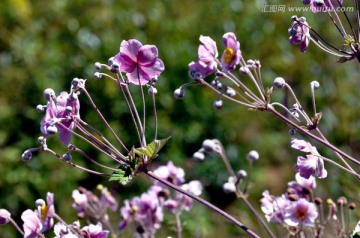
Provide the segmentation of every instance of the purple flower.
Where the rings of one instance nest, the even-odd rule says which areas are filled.
[[[306,178],[301,177],[299,173],[296,173],[296,177],[295,175],[296,181],[292,181],[288,183],[288,188],[290,188],[294,189],[299,197],[306,197],[309,193],[310,192],[314,190],[316,186],[316,182],[315,177],[311,176],[310,175],[309,179],[304,179]]]
[[[10,221],[11,215],[6,209],[0,209],[0,225],[2,225],[6,224]]]
[[[218,53],[216,45],[216,42],[209,37],[207,36],[203,36],[201,35],[199,39],[202,44],[199,46],[198,51],[198,60],[199,61],[195,62],[194,61],[189,64],[189,73],[192,78],[197,79],[204,78],[209,75],[215,72],[217,67],[217,61]]]
[[[290,43],[294,45],[300,45],[300,51],[304,53],[307,49],[309,45],[310,41],[310,35],[309,30],[310,28],[307,22],[306,23],[306,18],[303,17],[297,18],[297,16],[288,30],[289,34],[291,35],[289,39]]]
[[[317,148],[313,146],[309,143],[303,140],[293,139],[292,139],[291,143],[291,147],[307,153],[306,157],[298,156],[297,161],[297,163],[294,168],[296,172],[299,172],[301,177],[306,178],[304,179],[309,179],[311,175],[314,175],[319,178],[323,178],[327,177],[327,172],[324,166],[324,163],[322,158],[320,158],[320,155],[316,149]]]
[[[338,0],[311,0],[310,3],[310,7],[311,11],[315,13],[320,12],[327,12],[331,10],[335,9],[342,6],[343,0],[340,0],[340,4],[339,5]]]
[[[37,213],[29,209],[22,213],[21,218],[23,220],[24,224],[23,223],[24,234],[24,238],[36,238],[41,229],[41,222],[39,217]]]
[[[75,117],[80,117],[79,112],[80,107],[80,103],[77,97],[74,97],[72,93],[70,95],[66,92],[61,92],[59,96],[54,101],[54,98],[50,97],[47,106],[46,114],[42,119],[40,123],[40,129],[43,134],[46,137],[59,131],[59,137],[62,142],[66,145],[70,143],[71,137],[71,132],[67,131],[76,129],[76,124],[73,119]],[[59,125],[60,122],[63,126]]]
[[[100,197],[101,204],[107,208],[111,209],[110,210],[115,212],[116,211],[118,207],[118,203],[114,197],[108,190],[106,187],[102,187],[101,192],[101,199]]]
[[[74,234],[66,225],[60,222],[59,222],[54,225],[54,229],[55,237],[58,238],[78,238],[79,236],[78,234]],[[71,224],[70,226],[72,226]]]
[[[85,212],[86,206],[88,202],[88,198],[87,198],[86,194],[83,193],[76,189],[72,193],[72,197],[74,200],[74,204],[73,202],[72,206],[78,213],[78,217],[83,217],[85,216]]]
[[[156,78],[160,75],[165,68],[164,64],[162,60],[158,58],[158,49],[153,45],[142,45],[139,41],[134,39],[127,40],[122,41],[120,47],[120,52],[114,57],[114,61],[120,65],[120,71],[125,72],[130,82],[136,85],[144,85],[150,81],[151,79]]]
[[[105,230],[102,229],[102,224],[100,223],[95,224],[97,225],[91,224],[82,228],[83,233],[85,233],[84,237],[85,236],[87,238],[104,238],[108,237],[109,231]]]
[[[185,174],[184,170],[182,168],[174,166],[174,165],[170,160],[166,166],[161,166],[155,170],[154,169],[154,174],[168,181],[173,184],[178,186],[182,184],[185,180],[184,178]],[[163,187],[165,186],[161,183],[157,181],[155,181],[154,184],[159,186]]]
[[[42,225],[41,232],[44,232],[50,229],[53,225],[53,217],[55,213],[54,202],[54,194],[48,192],[47,194],[46,201],[47,199],[46,203],[41,199],[37,200],[37,204],[38,210]]]
[[[227,32],[229,33],[224,34],[222,38],[223,43],[226,48],[222,55],[221,62],[222,67],[225,72],[229,70],[233,70],[238,63],[239,65],[240,61],[241,57],[242,57],[240,49],[240,45],[239,41],[237,41],[235,34],[231,32]]]
[[[308,226],[313,227],[315,223],[315,220],[318,216],[318,212],[315,204],[307,201],[306,199],[302,198],[298,199],[300,200],[291,203],[291,205],[286,208],[285,213],[285,218],[284,220],[287,225],[292,226],[298,226],[300,223],[304,226]]]
[[[263,198],[260,200],[261,204],[261,209],[265,215],[266,218],[268,222],[280,222],[280,223],[284,222],[285,209],[290,205],[290,200],[284,195],[283,195],[279,197],[275,197],[271,196],[267,190],[263,192]]]

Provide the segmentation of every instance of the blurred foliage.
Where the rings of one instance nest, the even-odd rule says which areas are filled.
[[[218,138],[224,143],[235,170],[247,168],[245,156],[248,151],[255,149],[262,155],[254,167],[251,192],[253,204],[258,207],[262,191],[267,189],[273,194],[278,195],[284,192],[289,181],[294,179],[293,167],[297,154],[289,148],[288,127],[269,114],[250,111],[226,101],[223,109],[217,110],[211,106],[217,95],[200,86],[187,88],[185,100],[175,100],[172,92],[182,84],[190,81],[187,64],[196,59],[199,35],[208,35],[218,42],[218,48],[221,53],[221,37],[225,32],[234,31],[241,43],[241,49],[245,59],[261,59],[263,83],[271,87],[274,77],[282,76],[292,85],[303,103],[311,112],[310,81],[317,80],[322,85],[317,92],[317,105],[323,116],[320,127],[333,143],[358,158],[360,151],[360,105],[358,101],[360,88],[358,62],[335,63],[337,59],[322,52],[312,44],[304,55],[298,48],[289,44],[287,31],[293,12],[266,13],[261,11],[262,4],[285,4],[278,0],[223,0],[215,1],[181,0],[144,1],[136,0],[56,0],[52,1],[16,0],[1,0],[0,7],[0,184],[1,191],[0,206],[11,211],[15,219],[21,223],[20,214],[26,208],[32,208],[36,199],[44,196],[48,190],[54,192],[58,213],[70,222],[76,219],[75,211],[71,207],[71,191],[80,185],[93,189],[98,183],[102,183],[118,193],[120,201],[139,194],[147,189],[149,182],[145,176],[141,176],[125,187],[75,169],[46,154],[36,154],[32,160],[26,163],[21,160],[21,153],[28,148],[37,146],[40,116],[35,110],[36,105],[45,103],[42,93],[45,88],[51,87],[58,93],[69,88],[71,80],[75,77],[87,78],[87,88],[111,125],[129,146],[136,140],[126,109],[117,90],[109,80],[94,81],[94,62],[105,62],[117,53],[121,40],[135,38],[145,44],[155,44],[166,67],[157,84],[158,92],[157,101],[159,121],[159,138],[172,137],[154,164],[165,164],[169,159],[186,170],[188,179],[200,179],[206,186],[204,197],[239,218],[244,224],[264,235],[258,223],[250,216],[241,202],[222,192],[221,186],[227,179],[226,171],[219,158],[211,157],[201,164],[196,164],[190,159],[205,138]],[[189,214],[183,214],[185,237],[238,237],[245,236],[243,232],[224,220],[218,215],[197,204]],[[318,181],[318,196],[335,198],[343,194],[356,203],[359,198],[359,191],[354,178],[328,164],[329,179]],[[332,42],[336,42],[340,37],[326,15],[305,13],[310,25]],[[86,99],[82,96],[81,117],[101,130],[105,129]],[[14,228],[1,226],[1,237],[18,237]],[[48,140],[51,147],[60,153],[67,150],[54,137]],[[285,96],[283,92],[275,90],[273,99],[283,101]],[[320,152],[331,158],[335,157],[327,148],[319,147]],[[75,162],[86,165],[85,161],[78,155]],[[167,233],[159,233],[160,238],[172,231],[170,221]],[[301,5],[300,1],[288,1],[287,5]],[[92,153],[91,147],[82,146]]]

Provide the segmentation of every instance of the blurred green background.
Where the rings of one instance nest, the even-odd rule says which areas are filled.
[[[57,93],[69,89],[71,80],[75,77],[87,78],[87,88],[110,123],[129,146],[137,140],[119,92],[110,80],[96,81],[93,77],[95,61],[105,62],[117,53],[121,40],[135,38],[145,44],[155,44],[166,67],[157,84],[157,101],[159,120],[159,138],[172,137],[153,166],[165,164],[170,160],[185,169],[187,180],[196,179],[202,181],[205,186],[203,197],[224,209],[262,236],[266,235],[240,201],[222,192],[222,184],[227,181],[226,169],[218,157],[210,157],[199,165],[191,160],[192,154],[199,149],[203,140],[209,138],[218,138],[224,143],[234,170],[247,169],[246,153],[254,148],[260,153],[260,160],[255,162],[250,193],[252,203],[258,208],[262,191],[268,189],[274,196],[284,193],[288,182],[294,179],[293,167],[298,153],[289,148],[289,127],[268,113],[252,112],[227,101],[221,110],[214,109],[212,105],[217,96],[208,89],[199,86],[187,88],[185,100],[175,100],[172,92],[181,85],[192,80],[188,76],[188,63],[196,59],[200,35],[211,36],[218,44],[219,52],[222,52],[221,36],[231,30],[237,35],[244,59],[261,59],[263,84],[270,86],[275,77],[282,76],[291,84],[306,108],[311,112],[310,83],[313,79],[319,81],[321,86],[317,93],[317,105],[323,116],[320,127],[333,143],[358,158],[360,147],[360,108],[359,97],[360,83],[358,63],[354,61],[343,64],[336,63],[336,58],[321,51],[312,44],[304,55],[298,48],[289,44],[287,30],[291,23],[292,12],[261,12],[263,4],[284,4],[277,0],[260,1],[248,0],[165,0],[161,1],[113,0],[56,0],[52,1],[2,0],[0,6],[0,207],[8,209],[16,220],[21,223],[20,214],[27,208],[34,208],[34,201],[38,198],[44,198],[47,191],[55,192],[57,212],[68,222],[76,221],[76,214],[72,207],[71,191],[80,185],[92,190],[100,182],[117,194],[121,206],[124,199],[140,194],[146,190],[150,183],[148,178],[141,176],[125,187],[75,169],[46,154],[37,154],[28,162],[21,161],[21,154],[28,148],[37,146],[37,139],[40,135],[39,124],[42,115],[35,111],[36,104],[45,104],[41,94],[45,88],[53,88]],[[243,232],[213,212],[196,203],[192,211],[182,216],[184,224],[184,237],[247,237]],[[336,198],[344,194],[350,201],[359,202],[358,183],[354,178],[328,164],[329,178],[319,181],[316,196]],[[304,13],[310,25],[341,48],[341,39],[326,15]],[[105,130],[85,97],[81,95],[81,117],[99,129]],[[1,237],[19,237],[14,228],[9,225],[0,228]],[[67,149],[54,137],[48,140],[49,146],[60,154]],[[175,235],[172,229],[173,220],[163,223],[164,230],[159,236]],[[284,101],[284,93],[275,89],[273,100]],[[319,145],[319,151],[325,156],[334,157],[330,150]],[[84,149],[100,160],[105,158],[83,144]],[[284,5],[301,6],[301,1],[291,0]],[[74,155],[75,162],[85,165],[84,159]],[[120,213],[114,213],[113,220],[116,226]],[[131,233],[125,233],[123,237],[129,237]]]

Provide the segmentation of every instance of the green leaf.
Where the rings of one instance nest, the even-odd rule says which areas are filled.
[[[167,138],[160,140],[155,140],[146,146],[139,148],[137,148],[134,150],[137,155],[142,156],[147,156],[150,160],[156,158],[158,155],[158,153],[161,149],[167,142],[171,137],[167,137]]]
[[[133,171],[129,165],[128,165],[123,164],[119,166],[117,171],[114,172],[109,179],[109,181],[118,181],[123,185],[125,185],[132,179],[133,175]]]

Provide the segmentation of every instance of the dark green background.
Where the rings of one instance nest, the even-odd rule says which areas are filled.
[[[129,146],[136,142],[135,132],[130,129],[131,122],[119,92],[110,80],[93,80],[94,62],[105,62],[117,53],[121,40],[135,38],[145,44],[155,44],[166,67],[157,84],[158,92],[159,138],[173,136],[152,167],[172,161],[185,169],[188,180],[195,179],[201,180],[206,188],[202,196],[229,212],[261,235],[266,235],[240,201],[235,201],[234,197],[222,193],[221,186],[227,179],[226,169],[219,158],[210,156],[204,163],[196,164],[191,159],[192,154],[200,147],[203,140],[209,138],[217,138],[223,141],[234,169],[247,169],[246,153],[254,148],[260,153],[260,160],[255,162],[249,199],[258,209],[262,191],[268,189],[271,194],[278,195],[286,191],[287,182],[294,179],[293,166],[299,153],[290,149],[289,144],[288,126],[267,113],[253,112],[226,101],[223,109],[217,111],[211,106],[217,95],[204,87],[188,87],[185,100],[176,100],[173,96],[173,91],[184,83],[192,81],[188,76],[188,63],[196,59],[199,35],[209,35],[217,42],[220,54],[222,50],[221,37],[225,32],[232,31],[237,35],[244,59],[261,59],[263,84],[270,86],[275,77],[282,76],[291,84],[305,107],[311,114],[310,81],[318,80],[321,86],[317,93],[318,110],[324,114],[320,127],[333,143],[356,157],[360,152],[359,133],[359,93],[360,89],[358,63],[354,61],[343,64],[336,63],[336,58],[325,53],[311,44],[307,53],[301,54],[298,48],[289,44],[287,31],[293,12],[261,12],[263,4],[285,4],[279,1],[229,0],[216,1],[194,0],[132,1],[58,0],[52,1],[2,0],[0,6],[0,207],[8,209],[16,220],[21,222],[20,215],[27,208],[33,209],[35,200],[50,191],[55,193],[57,212],[68,222],[76,221],[76,214],[72,207],[71,191],[80,185],[93,189],[100,182],[118,194],[119,202],[145,191],[151,182],[143,174],[125,187],[75,169],[46,154],[36,154],[30,162],[21,161],[21,153],[28,148],[37,146],[41,115],[35,111],[36,105],[45,103],[42,97],[43,89],[51,87],[58,93],[69,89],[71,80],[75,77],[87,78],[87,88],[110,123]],[[216,214],[197,204],[189,214],[183,213],[184,237],[246,237],[243,232]],[[358,202],[359,194],[356,179],[326,163],[329,174],[327,179],[318,181],[317,195],[325,199],[345,195],[352,201]],[[325,14],[304,13],[312,27],[317,30],[338,47],[343,44],[340,37]],[[105,129],[83,95],[81,95],[81,115],[83,119],[101,129]],[[1,228],[1,237],[20,237],[11,226]],[[60,154],[67,150],[54,138],[49,140],[49,145]],[[174,235],[171,226],[174,220],[170,217],[164,225],[167,229],[158,236]],[[84,149],[100,160],[106,159],[84,144]],[[284,93],[275,89],[273,100],[283,101]],[[319,150],[324,156],[335,157],[329,149],[319,146]],[[287,1],[286,6],[300,6],[300,1]],[[85,165],[84,159],[74,155],[75,162]],[[113,220],[116,226],[120,213],[114,213]]]

